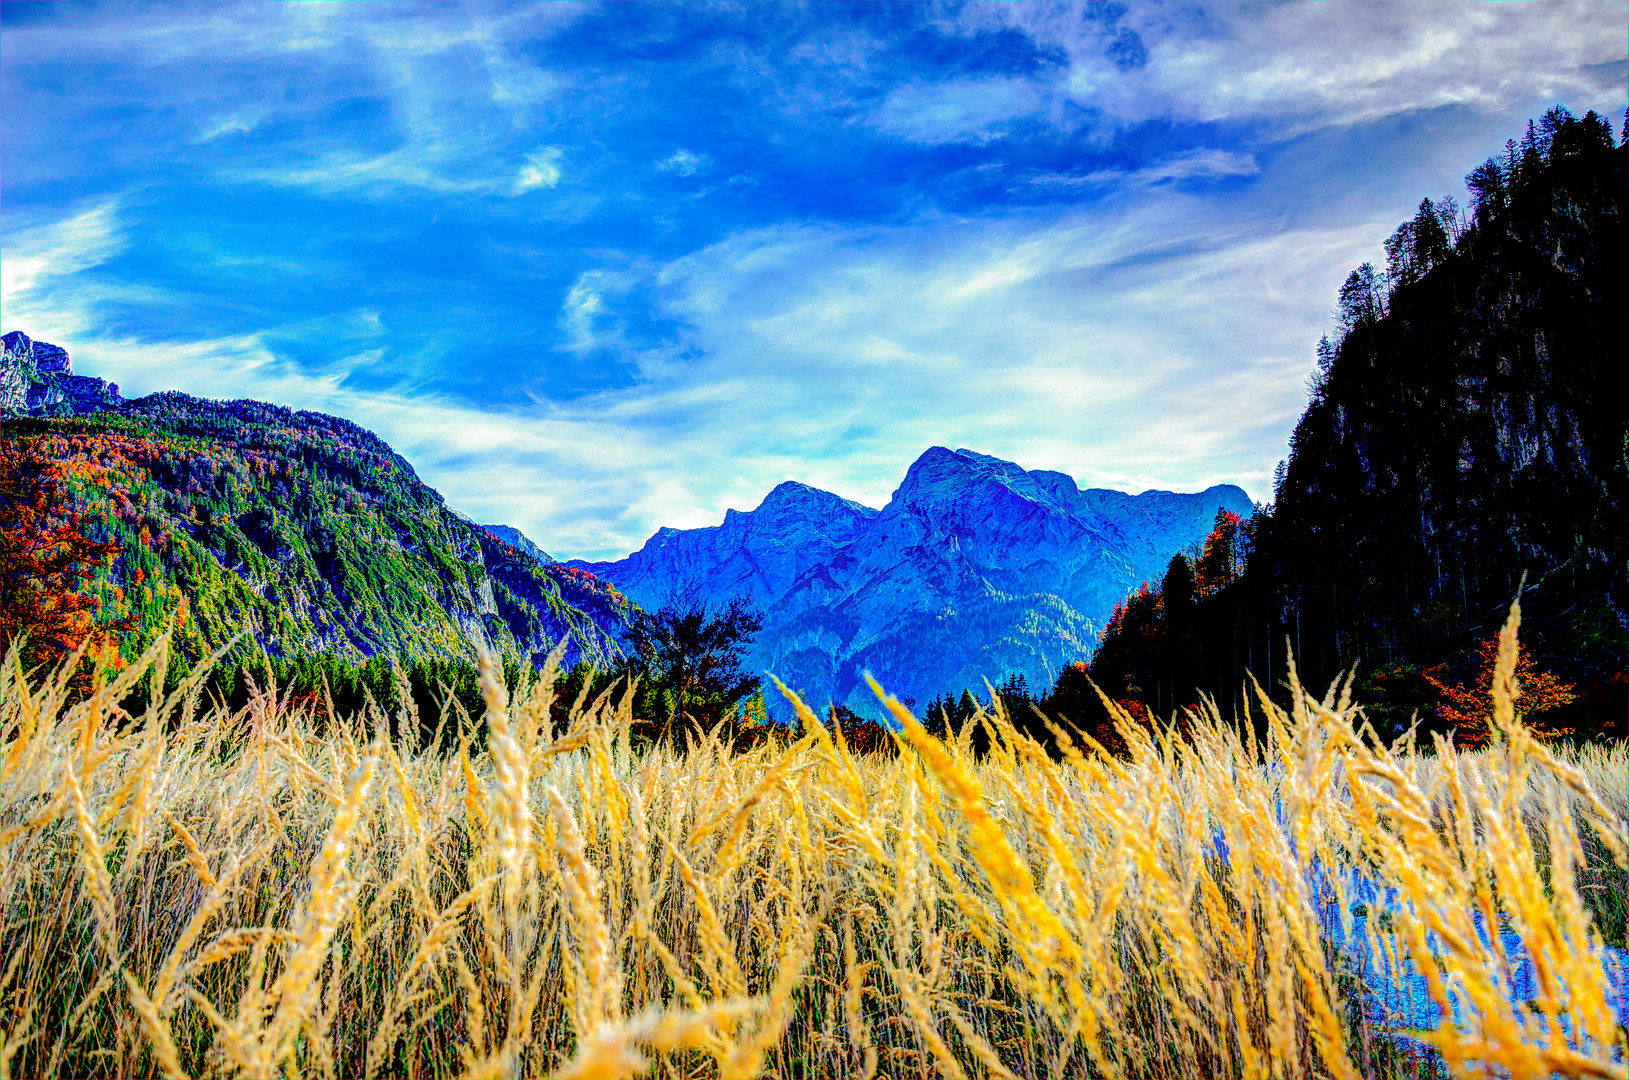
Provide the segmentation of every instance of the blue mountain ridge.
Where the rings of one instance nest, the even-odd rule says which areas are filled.
[[[1064,472],[1025,470],[1014,463],[969,450],[932,447],[915,460],[887,505],[879,511],[795,481],[779,484],[753,511],[728,510],[719,526],[685,530],[662,528],[639,550],[618,561],[566,563],[602,577],[646,609],[689,596],[715,605],[744,594],[762,609],[766,620],[747,660],[754,670],[772,672],[813,704],[841,703],[870,716],[880,711],[862,676],[869,670],[892,694],[924,702],[938,694],[1022,674],[1033,688],[1048,687],[1063,666],[1088,658],[1113,607],[1142,581],[1158,582],[1173,554],[1204,539],[1220,507],[1245,516],[1255,509],[1244,490],[1221,484],[1195,494],[1082,489]]]

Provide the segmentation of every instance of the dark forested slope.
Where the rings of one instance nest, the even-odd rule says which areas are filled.
[[[1111,691],[1170,707],[1204,690],[1235,701],[1246,667],[1259,673],[1281,672],[1286,635],[1304,672],[1322,680],[1356,664],[1381,702],[1390,694],[1399,714],[1432,704],[1417,671],[1425,664],[1464,668],[1479,640],[1494,632],[1525,574],[1523,639],[1548,667],[1580,688],[1575,712],[1583,729],[1622,724],[1623,675],[1629,642],[1629,414],[1624,397],[1626,298],[1625,157],[1604,120],[1557,110],[1467,177],[1474,201],[1471,219],[1429,201],[1387,241],[1388,266],[1354,270],[1339,298],[1342,337],[1320,347],[1320,373],[1268,511],[1239,527],[1234,541],[1244,554],[1243,575],[1183,593],[1184,569],[1174,566],[1176,588],[1129,601],[1127,617],[1107,634],[1093,663],[1093,675]]]

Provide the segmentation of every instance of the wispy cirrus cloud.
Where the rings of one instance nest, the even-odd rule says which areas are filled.
[[[0,261],[0,300],[11,314],[13,305],[36,293],[48,278],[62,278],[104,263],[122,250],[126,243],[116,227],[117,202],[109,201],[70,214],[57,220],[22,226],[7,234],[4,259]]]
[[[1156,184],[1169,181],[1214,180],[1253,176],[1260,172],[1260,167],[1254,155],[1247,153],[1205,148],[1133,169],[1100,169],[1081,175],[1046,173],[1032,177],[1029,182],[1044,187],[1067,188],[1089,185],[1120,184]]]
[[[251,111],[246,113],[235,113],[207,121],[208,125],[197,137],[197,142],[204,143],[231,136],[251,133],[265,116],[265,112]]]
[[[684,148],[680,148],[657,163],[657,168],[661,171],[685,177],[693,176],[712,165],[712,160],[708,155],[696,153]]]
[[[1396,113],[1447,107],[1501,110],[1537,99],[1597,101],[1605,91],[1620,90],[1624,75],[1623,10],[1586,2],[1518,4],[1337,5],[1329,12],[1282,4],[1223,15],[1225,32],[1167,41],[1155,46],[1156,69],[1168,105],[1204,122],[1251,115],[1274,116],[1292,130],[1322,123],[1360,123]]]
[[[902,87],[891,92],[870,117],[870,122],[879,129],[917,143],[986,142],[999,136],[1009,121],[1038,112],[1043,102],[1042,90],[1029,80],[1008,78],[947,80],[931,84]]]

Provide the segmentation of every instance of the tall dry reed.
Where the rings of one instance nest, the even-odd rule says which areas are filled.
[[[1291,707],[1253,701],[1265,738],[1234,730],[1207,708],[1179,735],[1122,722],[1130,755],[1117,758],[1057,727],[1061,756],[1019,733],[998,709],[940,741],[898,706],[899,752],[858,756],[799,703],[802,730],[738,755],[715,734],[635,752],[628,695],[578,702],[566,731],[550,730],[554,670],[508,688],[486,663],[484,717],[448,716],[458,749],[450,753],[394,743],[385,705],[323,727],[268,685],[236,714],[199,703],[196,678],[163,695],[164,641],[119,673],[97,671],[91,697],[70,703],[66,670],[30,678],[11,655],[0,674],[0,1078],[145,1075],[476,1076],[1381,1076],[1455,1074],[1626,1076],[1622,992],[1611,981],[1626,881],[1625,745],[1560,754],[1533,740],[1510,709],[1515,619],[1496,690],[1495,745],[1477,753],[1380,745],[1344,694],[1309,695],[1290,677]],[[145,679],[155,688],[137,715],[120,708]],[[972,724],[990,730],[991,751],[975,761]]]

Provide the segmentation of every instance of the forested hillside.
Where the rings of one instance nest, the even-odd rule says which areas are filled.
[[[1355,269],[1339,294],[1340,339],[1319,344],[1319,371],[1268,508],[1250,521],[1219,522],[1206,551],[1208,570],[1179,555],[1159,586],[1129,597],[1104,636],[1090,670],[1107,692],[1168,712],[1205,692],[1235,703],[1246,673],[1282,672],[1286,638],[1304,675],[1317,686],[1356,665],[1372,716],[1395,728],[1418,709],[1429,719],[1437,712],[1441,688],[1470,680],[1478,664],[1477,645],[1493,633],[1525,576],[1523,637],[1537,665],[1575,688],[1576,701],[1557,715],[1580,732],[1622,731],[1629,619],[1629,446],[1623,390],[1626,297],[1625,158],[1605,120],[1555,109],[1466,178],[1474,200],[1467,218],[1452,201],[1426,202],[1386,241],[1387,267]]]
[[[245,631],[244,649],[279,656],[321,653],[358,658],[384,653],[429,657],[471,656],[477,638],[520,660],[539,661],[559,640],[567,641],[567,663],[583,659],[605,666],[617,658],[632,609],[620,593],[587,574],[543,564],[454,513],[385,442],[347,420],[250,401],[214,402],[166,392],[76,416],[17,416],[4,422],[4,448],[17,486],[37,488],[39,530],[73,519],[92,540],[111,542],[117,549],[84,587],[95,597],[98,622],[113,629],[129,651],[178,618],[178,639],[190,657],[204,655]]]

